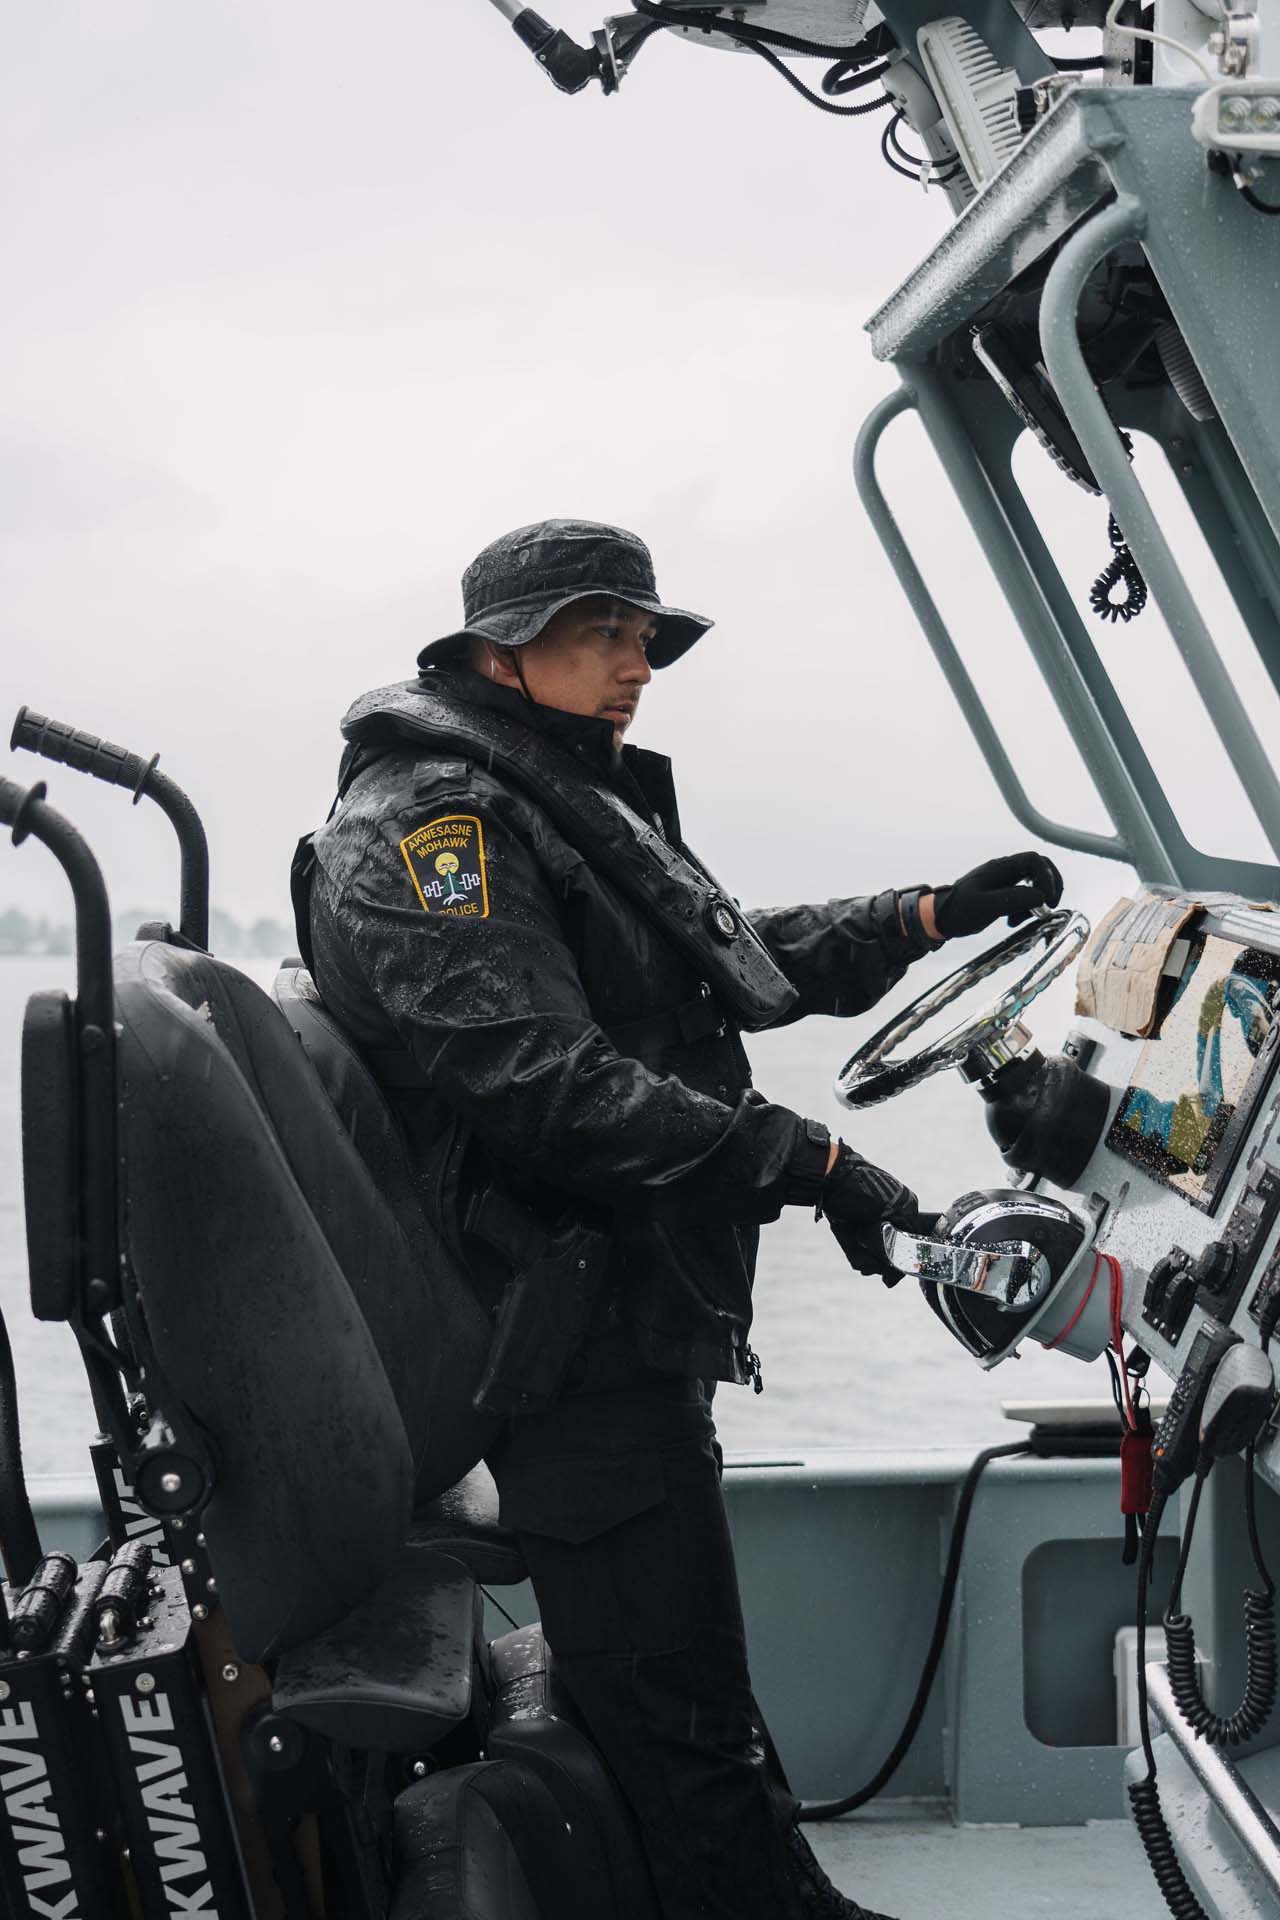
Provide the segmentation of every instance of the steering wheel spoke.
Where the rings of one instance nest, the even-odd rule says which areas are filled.
[[[946,1069],[963,1067],[975,1052],[984,1055],[993,1069],[1030,1043],[1019,1023],[1023,1011],[1075,961],[1089,939],[1090,925],[1084,915],[1065,909],[1036,913],[1032,920],[919,995],[850,1057],[835,1078],[835,1093],[843,1105],[855,1109],[877,1104]],[[974,987],[1033,951],[1036,957],[982,1013],[948,1031],[938,1041],[895,1059],[895,1051],[928,1023]]]

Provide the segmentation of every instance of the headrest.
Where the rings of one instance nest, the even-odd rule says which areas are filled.
[[[415,1456],[424,1440],[433,1344],[421,1273],[290,1032],[267,996],[234,969],[203,954],[154,943],[127,947],[115,959],[125,1244],[136,1293],[126,1286],[126,1309],[139,1353],[154,1355],[153,1397],[179,1437],[194,1432],[214,1454],[216,1486],[201,1519],[236,1645],[243,1656],[256,1661],[304,1641],[345,1614],[387,1574],[406,1536],[413,1499]]]

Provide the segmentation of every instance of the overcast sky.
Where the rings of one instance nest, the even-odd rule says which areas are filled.
[[[4,67],[3,546],[2,718],[21,701],[150,753],[192,793],[211,831],[215,901],[242,915],[285,914],[292,842],[328,809],[344,708],[363,688],[412,673],[417,647],[458,622],[461,568],[499,530],[552,514],[619,520],[650,540],[666,597],[716,618],[714,633],[648,691],[633,738],[674,754],[689,839],[747,901],[777,901],[949,878],[977,858],[1026,843],[987,775],[857,504],[848,467],[858,424],[895,377],[873,361],[861,324],[950,223],[944,200],[890,174],[877,155],[880,120],[837,121],[808,108],[759,62],[661,39],[644,50],[620,97],[557,95],[486,0],[216,0],[40,0],[8,15]],[[886,444],[883,472],[1033,796],[1051,814],[1106,826],[919,431],[900,421]],[[1263,851],[1208,742],[1194,732],[1155,612],[1098,639],[1201,837]],[[91,832],[118,907],[175,905],[177,864],[155,811],[53,769],[50,795]],[[1104,506],[1076,491],[1028,444],[1019,468],[1080,597],[1107,555]],[[43,853],[5,853],[0,902],[61,913],[65,892]],[[1125,870],[1069,860],[1072,896],[1096,911],[1130,882]],[[555,0],[556,20],[583,36],[604,0]],[[1274,740],[1274,697],[1246,680]]]

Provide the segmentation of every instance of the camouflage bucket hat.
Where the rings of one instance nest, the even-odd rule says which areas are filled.
[[[535,639],[559,610],[589,595],[602,594],[653,613],[659,630],[649,647],[648,656],[653,667],[666,667],[688,650],[714,623],[701,616],[663,605],[658,597],[651,553],[638,537],[620,528],[593,522],[561,519],[544,521],[508,532],[481,551],[462,576],[465,626],[423,651],[418,662],[425,665],[462,639],[476,634],[504,646],[519,647]]]

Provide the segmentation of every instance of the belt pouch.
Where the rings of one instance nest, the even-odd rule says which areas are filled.
[[[576,1223],[548,1235],[541,1250],[508,1282],[497,1310],[495,1329],[482,1377],[472,1399],[478,1410],[503,1416],[549,1406],[559,1393],[570,1364],[585,1339],[596,1298],[605,1273],[611,1241],[608,1235]]]

